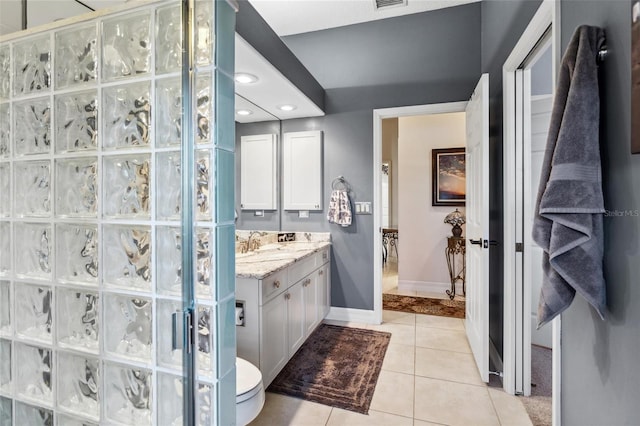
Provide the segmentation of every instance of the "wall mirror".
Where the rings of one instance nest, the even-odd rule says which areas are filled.
[[[281,191],[281,178],[279,173],[281,152],[281,121],[276,117],[254,103],[241,96],[236,94],[236,184],[236,197],[235,204],[237,216],[236,228],[240,230],[254,230],[277,231],[281,230],[281,211],[280,207]],[[276,151],[275,156],[275,209],[250,209],[242,206],[242,171],[243,167],[242,160],[242,138],[256,135],[274,135]]]

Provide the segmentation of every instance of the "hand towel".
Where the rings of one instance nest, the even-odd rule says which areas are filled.
[[[577,290],[595,309],[604,320],[606,304],[606,291],[603,270],[603,221],[604,205],[602,189],[599,138],[599,92],[596,56],[604,41],[604,31],[598,27],[582,26],[577,28],[563,57],[554,101],[533,222],[533,240],[544,250],[543,261],[544,276],[538,309],[538,329],[570,306]]]
[[[327,216],[328,223],[335,223],[344,227],[350,226],[352,222],[351,204],[347,190],[333,190],[331,194]]]

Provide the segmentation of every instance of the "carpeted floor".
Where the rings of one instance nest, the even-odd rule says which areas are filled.
[[[368,412],[391,334],[384,332],[322,324],[307,340],[266,390],[364,414]]]
[[[532,379],[532,387],[531,396],[522,398],[523,404],[534,426],[551,426],[552,422],[552,351],[553,350],[532,344],[532,351],[531,355],[532,361],[531,373]]]
[[[397,295],[393,294],[383,294],[383,309],[404,312],[425,314],[457,318],[465,318],[465,301],[459,300],[440,299]]]

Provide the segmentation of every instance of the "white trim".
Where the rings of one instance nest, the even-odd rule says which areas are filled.
[[[552,352],[552,425],[557,426],[561,426],[561,372],[561,328],[561,316],[558,316],[552,320],[552,343],[553,347]]]
[[[371,310],[354,309],[350,308],[335,307],[331,307],[329,312],[325,319],[326,320],[352,322],[371,324],[381,324],[382,321],[377,319],[375,311]]]
[[[562,410],[561,398],[562,392],[561,384],[562,380],[562,371],[561,367],[562,363],[562,352],[561,336],[562,326],[561,316],[557,316],[552,322],[552,340],[553,344],[552,353],[552,426],[561,426],[562,422],[561,410]],[[552,57],[553,77],[557,78],[560,62],[562,41],[561,36],[561,5],[559,1],[554,4],[553,17],[552,50]]]
[[[382,324],[382,245],[381,230],[382,210],[381,195],[382,187],[381,183],[382,163],[382,120],[388,118],[458,112],[465,112],[467,101],[455,102],[387,108],[373,110],[373,181],[374,185],[373,202],[374,207],[373,216],[373,229],[374,241],[373,245],[374,255],[373,269],[374,285],[373,294],[374,298],[373,323]]]
[[[418,281],[400,280],[398,282],[398,291],[412,291],[430,293],[441,293],[444,295],[446,291],[451,289],[451,283],[442,282]],[[456,283],[461,291],[461,284]]]
[[[515,181],[512,177],[516,175],[515,164],[516,155],[515,88],[515,72],[551,25],[553,34],[551,35],[553,73],[555,77],[560,37],[559,2],[552,0],[544,0],[503,66],[503,79],[504,107],[503,111],[504,139],[503,171],[504,181],[504,247],[510,250],[504,249],[504,331],[503,360],[504,364],[503,385],[507,393],[514,394],[516,390],[515,370],[517,333],[523,330],[516,330],[516,291],[514,283],[516,282],[516,254],[514,249],[516,241],[516,190]],[[554,338],[553,357],[553,425],[560,425],[560,374],[559,370],[560,360],[560,337]],[[522,312],[530,312],[530,306],[523,306]],[[559,318],[558,323],[554,322],[554,334],[559,328]]]

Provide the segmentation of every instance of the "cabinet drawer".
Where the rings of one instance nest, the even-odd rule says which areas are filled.
[[[330,247],[327,247],[323,249],[316,255],[317,260],[316,264],[316,268],[330,261]]]
[[[316,267],[316,254],[314,254],[296,262],[289,267],[289,283],[293,284],[312,272]]]
[[[261,280],[261,304],[263,304],[278,294],[284,291],[288,286],[288,278],[287,269],[274,273]]]

